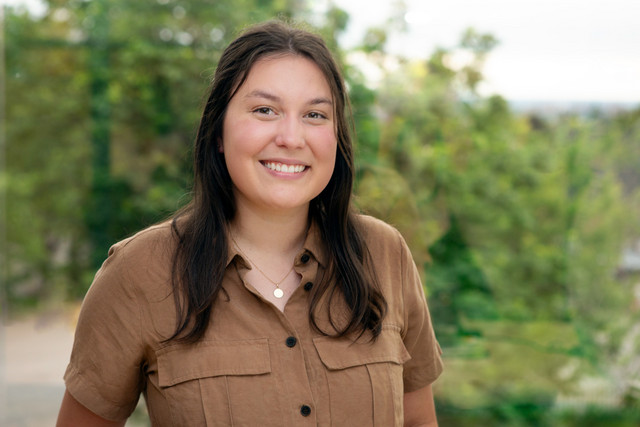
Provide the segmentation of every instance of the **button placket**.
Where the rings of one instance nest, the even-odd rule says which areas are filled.
[[[309,383],[311,378],[304,354],[306,350],[306,326],[299,331],[291,325],[308,324],[308,292],[313,288],[313,284],[318,280],[319,265],[312,253],[305,250],[297,255],[295,262],[295,270],[301,277],[298,292],[294,293],[283,313],[283,318],[288,326],[287,331],[278,344],[283,352],[281,362],[285,364],[286,370],[284,377],[284,384],[296,383],[296,387],[287,387],[287,394],[290,402],[297,402],[291,407],[292,425],[316,425],[317,421],[312,411],[313,405],[308,404],[313,401],[312,387]]]
[[[306,293],[312,290],[314,285],[319,279],[318,275],[320,271],[318,262],[312,256],[309,252],[304,252],[298,256],[296,263],[296,272],[302,276],[300,286]]]

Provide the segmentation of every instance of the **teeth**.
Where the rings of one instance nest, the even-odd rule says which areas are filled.
[[[265,166],[270,169],[278,172],[293,173],[299,173],[305,170],[306,166],[302,165],[287,165],[275,162],[265,162]]]

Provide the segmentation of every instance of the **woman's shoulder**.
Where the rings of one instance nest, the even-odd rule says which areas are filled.
[[[166,251],[171,251],[175,246],[177,237],[172,225],[172,221],[169,220],[164,222],[156,224],[139,231],[132,235],[112,245],[109,251],[109,256],[115,253],[121,253],[131,256],[135,255],[146,256],[151,252]]]
[[[385,253],[391,250],[395,252],[401,250],[406,245],[403,237],[399,231],[392,225],[384,221],[366,214],[359,214],[355,216],[355,222],[362,237],[370,251],[374,252],[381,252]]]
[[[101,271],[107,270],[117,270],[128,275],[134,275],[151,271],[163,271],[172,264],[172,259],[176,248],[177,237],[172,228],[171,221],[167,221],[146,228],[112,245],[102,266]]]
[[[392,225],[382,220],[372,216],[364,214],[357,214],[355,217],[355,222],[360,229],[359,231],[368,239],[369,237],[379,239],[381,238],[386,239],[397,240],[400,236],[399,231]]]
[[[167,221],[144,229],[127,238],[116,243],[109,249],[107,257],[96,274],[90,292],[107,295],[122,293],[129,295],[137,294],[149,299],[155,299],[158,295],[165,296],[171,291],[170,281],[176,237],[172,229],[171,222]]]

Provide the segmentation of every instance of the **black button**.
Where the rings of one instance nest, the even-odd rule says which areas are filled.
[[[302,405],[300,409],[300,413],[304,416],[306,417],[310,415],[311,411],[311,409],[310,407],[306,405]]]
[[[306,284],[305,282],[304,289],[306,291],[310,291],[312,289],[313,285],[313,283],[311,282],[307,282]]]
[[[306,263],[310,260],[310,256],[306,253],[301,256],[301,261],[302,263]]]
[[[286,345],[291,348],[295,346],[297,342],[297,340],[295,337],[291,336],[287,338],[285,342]]]

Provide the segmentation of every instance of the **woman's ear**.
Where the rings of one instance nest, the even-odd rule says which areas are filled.
[[[224,151],[223,146],[223,142],[221,138],[218,138],[217,141],[218,151],[219,153],[223,153]]]

